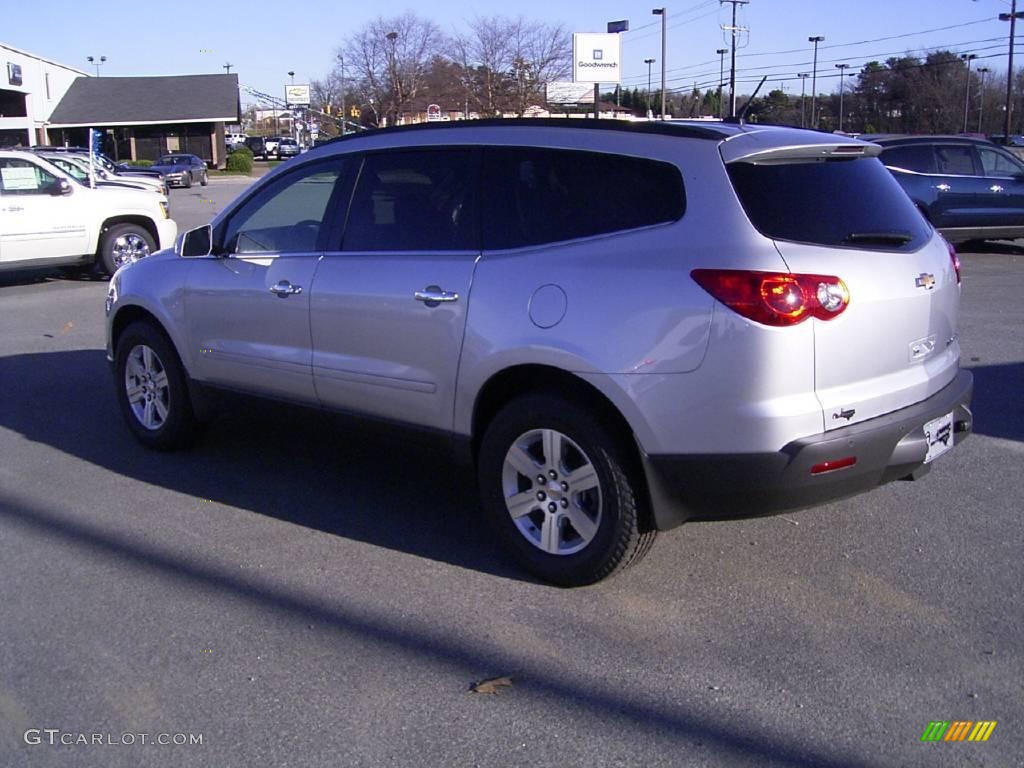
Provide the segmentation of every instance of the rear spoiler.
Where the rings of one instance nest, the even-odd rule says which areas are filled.
[[[883,151],[880,145],[864,142],[838,144],[834,143],[821,143],[801,145],[786,145],[763,149],[759,148],[747,153],[739,153],[727,158],[726,163],[743,162],[759,165],[770,165],[864,157],[876,157]]]

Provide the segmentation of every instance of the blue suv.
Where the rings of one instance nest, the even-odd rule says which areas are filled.
[[[983,139],[957,136],[901,136],[897,137],[872,137],[868,139],[884,147],[880,158],[927,219],[952,243],[974,239],[1011,239],[1024,237],[1024,163],[1010,152]]]

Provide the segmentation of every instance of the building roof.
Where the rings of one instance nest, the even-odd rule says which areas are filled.
[[[75,80],[50,117],[50,127],[81,127],[222,121],[238,122],[240,118],[237,74],[195,75],[146,77],[80,77]]]

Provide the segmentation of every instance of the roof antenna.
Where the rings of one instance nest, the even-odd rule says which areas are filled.
[[[743,106],[739,113],[734,120],[730,120],[729,122],[735,122],[743,126],[746,114],[757,94],[767,79],[767,75],[762,77],[762,78],[757,87],[749,99]]]

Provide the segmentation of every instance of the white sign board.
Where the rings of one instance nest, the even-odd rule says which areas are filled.
[[[619,34],[594,33],[573,33],[573,80],[577,83],[621,83],[620,48],[620,38]]]
[[[436,104],[429,104],[427,108],[426,116],[427,122],[441,121],[442,119],[441,107]]]
[[[308,106],[310,103],[310,86],[306,84],[304,85],[289,85],[285,87],[286,99],[286,103],[290,106]]]
[[[591,83],[558,82],[551,82],[546,85],[546,99],[549,104],[564,104],[593,103],[593,88]]]

